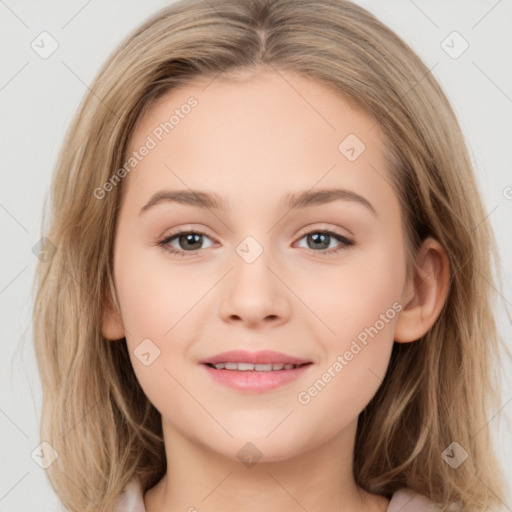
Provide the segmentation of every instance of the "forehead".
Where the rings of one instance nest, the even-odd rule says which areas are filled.
[[[128,156],[152,140],[152,148],[128,175],[128,188],[145,198],[159,187],[206,189],[214,190],[227,197],[231,205],[240,200],[261,206],[262,193],[271,201],[271,196],[319,186],[323,187],[344,185],[364,189],[386,186],[385,138],[375,120],[333,89],[315,80],[287,71],[266,71],[259,73],[245,73],[219,78],[199,78],[162,96],[138,122],[129,143]]]

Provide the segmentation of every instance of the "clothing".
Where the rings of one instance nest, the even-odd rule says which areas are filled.
[[[392,496],[386,512],[424,512],[437,510],[433,504],[424,496],[404,487],[396,491]],[[134,479],[129,484],[125,489],[124,493],[120,497],[116,506],[116,512],[146,512],[144,503],[142,490],[139,481]]]

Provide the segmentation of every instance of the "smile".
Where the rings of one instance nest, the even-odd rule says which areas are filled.
[[[273,364],[259,364],[243,363],[228,362],[224,363],[219,363],[211,366],[218,370],[224,369],[228,370],[245,371],[272,371],[289,370],[294,369],[303,365],[287,364],[281,364],[277,363]]]
[[[222,385],[241,392],[255,394],[266,392],[280,387],[295,381],[303,376],[314,365],[310,363],[299,364],[301,365],[276,363],[274,364],[259,364],[229,362],[225,363],[218,363],[214,365],[210,363],[204,363],[199,366],[204,368],[213,381]]]

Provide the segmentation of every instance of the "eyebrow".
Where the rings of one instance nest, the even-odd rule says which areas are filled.
[[[216,194],[198,190],[192,190],[161,190],[155,193],[141,209],[139,215],[147,211],[151,208],[158,204],[168,202],[194,206],[205,209],[211,209],[227,211],[229,209],[228,205],[223,198]],[[364,206],[368,209],[377,217],[378,215],[374,207],[367,199],[352,191],[344,189],[337,188],[333,189],[321,189],[313,191],[308,190],[287,194],[285,198],[285,205],[290,209],[303,208],[315,205],[330,203],[336,200],[340,200],[356,202]]]

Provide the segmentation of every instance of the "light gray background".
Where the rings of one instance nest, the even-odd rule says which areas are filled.
[[[2,334],[0,363],[1,387],[0,425],[1,438],[0,511],[56,511],[58,502],[41,468],[32,460],[31,453],[40,442],[38,434],[41,405],[41,391],[32,344],[31,309],[31,287],[37,260],[31,249],[39,241],[42,206],[65,131],[79,102],[102,63],[122,38],[145,18],[170,2],[152,0],[143,2],[83,0],[45,2],[0,0],[1,39],[0,78],[2,185],[0,191],[0,222],[2,229],[2,263],[0,269],[0,306]],[[415,49],[440,82],[452,103],[466,136],[489,218],[495,230],[504,267],[504,286],[496,291],[498,299],[497,313],[501,332],[510,345],[511,325],[509,318],[512,304],[510,222],[512,211],[512,0],[435,1],[419,0],[358,0],[361,4],[377,15]],[[511,440],[512,393],[510,380],[504,383],[501,412],[491,423],[502,464],[506,467],[508,480],[512,483]],[[31,47],[31,42],[46,30],[57,40],[59,47],[48,59],[42,59]],[[450,57],[440,45],[453,30],[459,32],[470,46],[457,60]],[[512,372],[511,361],[505,361],[507,376]],[[512,510],[510,496],[502,510]]]

